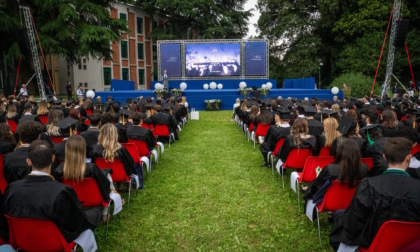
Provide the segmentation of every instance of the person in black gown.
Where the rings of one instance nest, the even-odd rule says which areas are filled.
[[[0,154],[6,154],[13,151],[16,146],[16,141],[11,131],[11,130],[10,126],[6,123],[0,123]]]
[[[141,127],[143,120],[144,115],[141,113],[136,112],[133,116],[133,126],[127,129],[127,138],[130,139],[140,140],[145,142],[147,146],[149,151],[151,151],[155,148],[156,144],[156,140],[153,135],[150,129],[145,128]]]
[[[334,249],[338,248],[339,243],[342,243],[353,246],[369,247],[381,225],[388,220],[395,220],[413,222],[420,222],[420,184],[418,180],[410,177],[406,170],[410,163],[411,155],[410,155],[412,143],[404,138],[396,137],[394,138],[389,138],[384,148],[384,154],[388,164],[388,169],[381,175],[373,177],[369,177],[362,180],[348,208],[343,212],[336,212],[330,235],[330,242]]]
[[[81,133],[80,135],[85,139],[87,148],[87,156],[91,158],[91,153],[93,149],[93,146],[97,144],[101,122],[101,116],[100,114],[95,112],[90,117],[90,126],[86,131]]]
[[[66,241],[70,242],[77,238],[82,232],[88,229],[93,229],[98,225],[101,215],[100,211],[97,209],[84,210],[73,189],[58,182],[50,175],[51,165],[54,158],[53,151],[48,142],[41,140],[36,140],[28,147],[28,166],[32,167],[32,173],[24,179],[13,183],[8,186],[5,191],[4,203],[5,213],[10,216],[20,218],[46,219],[54,222],[63,235]]]

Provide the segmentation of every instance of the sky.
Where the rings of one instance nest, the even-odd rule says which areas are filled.
[[[253,26],[256,25],[260,16],[260,12],[257,10],[255,6],[256,6],[258,0],[249,0],[245,3],[244,8],[245,10],[249,10],[253,8],[254,8],[254,11],[250,12],[254,15],[251,17],[250,17],[248,26],[249,30],[247,36],[248,39],[251,36],[255,36],[257,35],[256,28]]]

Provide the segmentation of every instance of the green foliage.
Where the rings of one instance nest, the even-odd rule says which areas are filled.
[[[51,53],[66,57],[67,61],[71,63],[80,61],[81,57],[91,56],[95,58],[99,58],[112,59],[112,53],[110,46],[110,41],[118,41],[120,38],[120,31],[127,30],[127,26],[126,21],[110,18],[109,8],[117,2],[114,0],[104,0],[100,1],[92,0],[83,1],[77,0],[60,1],[52,0],[36,0],[34,1],[29,1],[24,5],[30,7],[42,46],[44,53]],[[4,28],[0,32],[3,39],[0,49],[1,55],[6,54],[6,58],[18,58],[15,42],[17,40],[15,31],[21,27],[20,16],[23,20],[23,15],[20,15],[18,2],[10,0],[0,5],[0,25]]]
[[[132,193],[130,205],[124,207],[123,211],[110,220],[108,238],[104,237],[105,224],[101,224],[95,231],[99,251],[332,251],[328,241],[330,226],[327,222],[326,214],[321,214],[321,225],[322,245],[319,245],[316,224],[310,222],[303,212],[298,212],[297,203],[297,196],[294,192],[289,196],[290,186],[286,179],[285,189],[281,189],[281,178],[272,175],[271,169],[259,167],[263,160],[259,150],[254,150],[252,143],[248,142],[236,124],[231,121],[232,111],[222,111],[214,112],[200,111],[200,121],[189,121],[180,133],[180,140],[168,147],[159,159],[159,163],[145,181],[145,188],[136,195]]]
[[[349,87],[349,92],[345,94],[346,96],[361,97],[365,95],[369,95],[373,84],[373,78],[362,74],[357,72],[350,72],[341,75],[337,78],[331,83],[330,87],[337,87],[341,89],[343,88],[343,82]],[[377,81],[375,85],[374,94],[379,95],[381,88],[382,83]]]
[[[239,39],[246,35],[248,30],[247,25],[247,21],[251,14],[249,11],[244,11],[243,6],[246,0],[233,1],[235,0],[146,0],[144,1],[137,1],[138,5],[146,10],[152,16],[154,13],[167,14],[169,20],[165,24],[166,28],[170,32],[164,31],[165,27],[158,27],[157,31],[151,33],[152,38],[157,39],[191,39],[194,37],[201,39]]]

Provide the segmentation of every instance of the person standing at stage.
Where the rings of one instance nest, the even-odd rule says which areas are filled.
[[[415,87],[413,81],[410,81],[409,84],[408,88],[409,92],[408,91],[409,97],[413,97],[414,95]]]
[[[79,97],[83,98],[84,94],[83,96],[83,89],[82,85],[79,85],[77,92],[77,96],[79,99]]]
[[[398,94],[398,90],[397,83],[395,83],[392,89],[392,91],[393,95]]]
[[[67,93],[68,99],[69,101],[72,97],[72,86],[70,81],[68,81],[66,85],[66,91]]]
[[[163,82],[165,90],[169,89],[168,88],[168,79],[167,70],[164,70],[163,77]]]
[[[20,96],[28,96],[28,93],[26,88],[26,84],[24,83],[23,83],[20,90],[19,95]]]

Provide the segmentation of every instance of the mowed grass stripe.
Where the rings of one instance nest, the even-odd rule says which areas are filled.
[[[262,156],[258,149],[254,150],[252,143],[248,142],[235,123],[231,121],[231,111],[209,112],[200,111],[200,120],[188,122],[180,134],[180,140],[169,148],[165,144],[165,151],[159,159],[159,163],[145,181],[145,187],[137,195],[133,194],[130,206],[125,206],[122,212],[111,219],[108,238],[103,238],[105,224],[100,226],[95,232],[100,251],[319,251],[330,250],[327,241],[328,226],[324,222],[323,235],[323,246],[318,245],[316,226],[309,222],[303,213],[298,213],[296,195],[289,196],[289,189],[281,189],[281,181],[278,176],[274,177],[269,169],[260,167]]]

